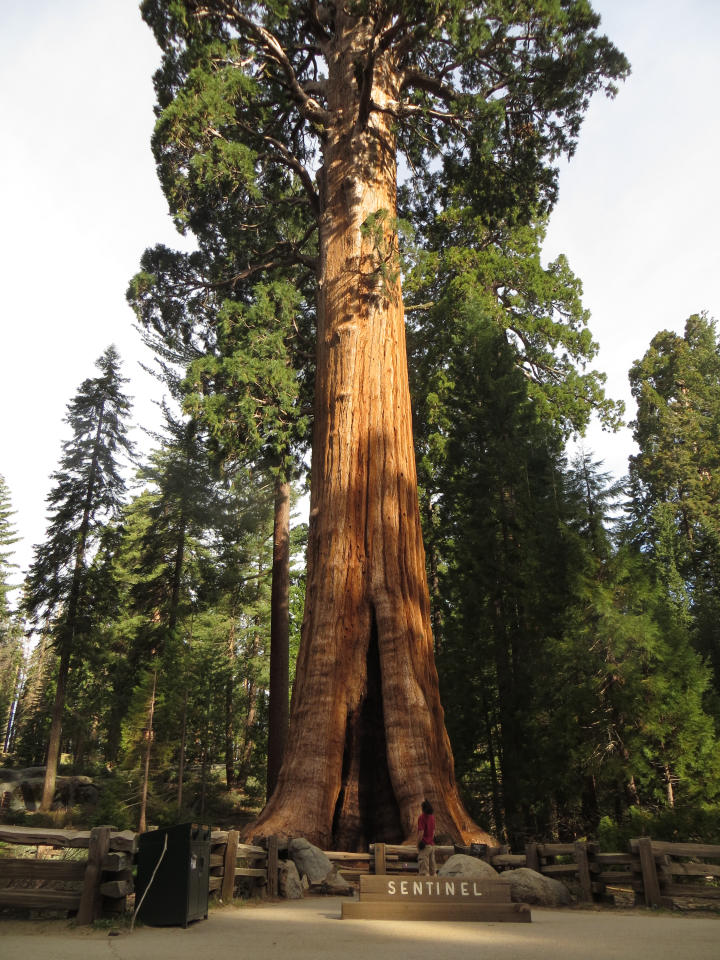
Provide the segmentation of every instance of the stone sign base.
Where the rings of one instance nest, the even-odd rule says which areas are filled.
[[[501,922],[531,922],[531,914],[528,905],[512,903],[510,887],[504,883],[461,877],[420,877],[409,879],[385,875],[381,876],[361,876],[360,881],[360,900],[342,903],[342,919],[435,920]]]

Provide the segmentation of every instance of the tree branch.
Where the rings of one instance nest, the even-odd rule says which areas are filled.
[[[382,107],[373,101],[371,104],[371,109],[384,113],[399,119],[411,117],[428,116],[445,121],[461,121],[470,119],[470,114],[466,113],[455,113],[443,111],[415,104],[391,102],[387,106]]]
[[[331,39],[331,35],[326,29],[326,25],[330,20],[328,12],[320,7],[317,0],[310,0],[308,7],[309,13],[308,20],[308,24],[314,35],[324,42],[329,42]]]
[[[267,134],[259,134],[263,142],[274,148],[278,155],[274,159],[293,170],[298,176],[311,204],[312,209],[316,216],[319,214],[319,197],[314,187],[312,179],[307,169],[287,147],[275,138]],[[244,122],[238,125],[247,132],[254,136],[259,133]]]
[[[403,72],[400,88],[401,90],[410,87],[423,90],[433,94],[447,103],[451,102],[456,99],[457,93],[453,88],[446,85],[436,78],[415,69],[409,69]]]
[[[209,7],[197,2],[194,6],[194,15],[199,19],[215,16],[221,11],[228,20],[242,28],[256,39],[267,60],[270,60],[279,65],[285,76],[289,90],[304,116],[323,126],[329,126],[331,121],[329,113],[313,98],[306,92],[300,83],[290,60],[280,41],[268,30],[251,18],[242,13],[231,0],[221,0],[216,7]]]

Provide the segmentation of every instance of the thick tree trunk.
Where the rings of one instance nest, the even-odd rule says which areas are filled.
[[[272,581],[271,596],[271,630],[267,786],[267,797],[271,795],[276,785],[281,767],[287,738],[289,685],[289,574],[290,552],[290,482],[278,476],[275,489]]]
[[[420,523],[396,234],[396,146],[392,123],[381,107],[397,98],[396,79],[384,54],[376,58],[370,90],[356,77],[361,50],[369,49],[369,29],[337,10],[336,21],[337,47],[329,62],[330,110],[337,122],[326,137],[321,184],[321,203],[317,367],[306,604],[285,759],[275,792],[250,834],[299,834],[326,848],[360,849],[369,841],[397,841],[412,837],[424,796],[434,804],[438,833],[457,840],[487,837],[474,825],[459,800],[434,663],[428,591]]]

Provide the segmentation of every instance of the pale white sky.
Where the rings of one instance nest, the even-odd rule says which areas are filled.
[[[154,120],[151,76],[160,59],[151,32],[141,21],[135,0],[36,0],[31,4],[0,0],[0,199],[1,205],[0,470],[10,489],[20,536],[15,559],[25,568],[45,531],[45,499],[65,434],[64,411],[83,379],[95,374],[94,361],[112,341],[120,349],[140,423],[153,426],[158,419],[151,402],[160,389],[137,365],[152,360],[143,348],[124,295],[144,248],[159,242],[179,244],[156,178],[149,143]],[[597,98],[590,109],[575,157],[562,173],[560,197],[545,245],[548,259],[563,251],[585,286],[585,303],[592,313],[591,328],[602,349],[596,365],[608,373],[608,393],[630,401],[626,373],[660,328],[681,330],[688,314],[704,309],[720,319],[718,256],[720,120],[716,94],[720,86],[720,4],[715,0],[686,0],[681,9],[672,0],[595,0],[605,31],[629,57],[634,71],[614,102]],[[628,430],[610,437],[593,430],[586,444],[618,475],[624,474],[632,446]]]

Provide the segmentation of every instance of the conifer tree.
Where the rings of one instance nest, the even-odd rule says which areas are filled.
[[[11,608],[9,596],[14,587],[10,580],[12,570],[18,566],[12,562],[13,547],[18,541],[12,519],[13,514],[10,493],[4,479],[0,475],[0,753],[8,752],[12,736],[13,718],[21,686],[23,662],[22,628]]]
[[[626,72],[627,62],[597,30],[599,19],[585,1],[563,4],[422,2],[264,3],[145,0],[143,11],[164,51],[163,66],[156,77],[160,111],[155,146],[164,187],[176,217],[192,231],[208,217],[236,216],[247,234],[245,276],[308,265],[314,270],[317,333],[311,504],[305,622],[294,689],[288,747],[277,787],[255,830],[299,833],[321,844],[353,848],[369,838],[396,840],[412,834],[418,802],[427,794],[434,802],[440,831],[457,839],[480,835],[459,801],[437,687],[416,484],[397,245],[397,156],[402,150],[418,187],[427,196],[462,181],[480,215],[526,220],[532,210],[548,208],[555,194],[554,158],[572,150],[589,96]],[[216,203],[194,203],[197,182],[215,189]]]
[[[289,680],[289,563],[291,479],[302,469],[302,456],[307,444],[308,396],[313,373],[298,369],[299,358],[291,347],[312,320],[301,290],[307,283],[307,267],[291,281],[275,275],[270,282],[257,283],[242,268],[248,255],[245,232],[225,217],[218,224],[208,216],[194,227],[201,249],[189,256],[160,247],[144,252],[141,271],[132,281],[127,295],[143,326],[145,342],[161,357],[166,381],[169,359],[187,369],[173,384],[175,395],[207,434],[214,460],[228,473],[257,462],[275,477],[275,503],[272,613],[270,733],[268,755],[268,787],[273,788],[281,764],[287,732]],[[207,183],[197,187],[197,204],[208,191]]]
[[[193,420],[179,420],[165,408],[165,433],[157,437],[162,443],[138,473],[146,488],[126,509],[123,516],[123,534],[113,569],[121,586],[115,628],[117,651],[112,667],[113,707],[109,743],[110,752],[116,756],[124,723],[126,750],[133,738],[126,732],[141,719],[140,728],[147,732],[142,746],[144,767],[140,823],[144,825],[151,754],[158,749],[154,731],[150,734],[147,717],[153,716],[155,726],[163,709],[177,719],[171,730],[179,742],[181,783],[184,752],[181,729],[188,693],[184,654],[188,635],[188,623],[194,615],[203,580],[203,565],[209,562],[206,532],[217,520],[217,494],[205,446]],[[127,717],[133,703],[133,717]]]
[[[720,692],[720,518],[720,342],[714,321],[702,314],[689,317],[682,336],[665,330],[655,335],[645,356],[634,364],[630,372],[631,388],[639,406],[633,432],[640,452],[630,460],[633,524],[636,541],[655,559],[657,574],[677,603],[694,622],[693,632],[700,651],[714,666],[716,691]]]
[[[46,539],[36,547],[26,584],[25,609],[35,624],[47,623],[58,655],[57,681],[48,746],[42,809],[49,810],[53,800],[68,679],[73,662],[82,656],[91,631],[94,595],[89,588],[90,561],[105,525],[117,516],[123,501],[125,483],[121,473],[121,457],[132,455],[132,445],[127,436],[127,420],[131,405],[123,390],[126,380],[121,376],[119,355],[112,345],[97,361],[98,376],[86,379],[69,405],[65,420],[72,432],[71,438],[65,441],[59,466],[51,477],[53,485],[47,499],[49,516]]]

